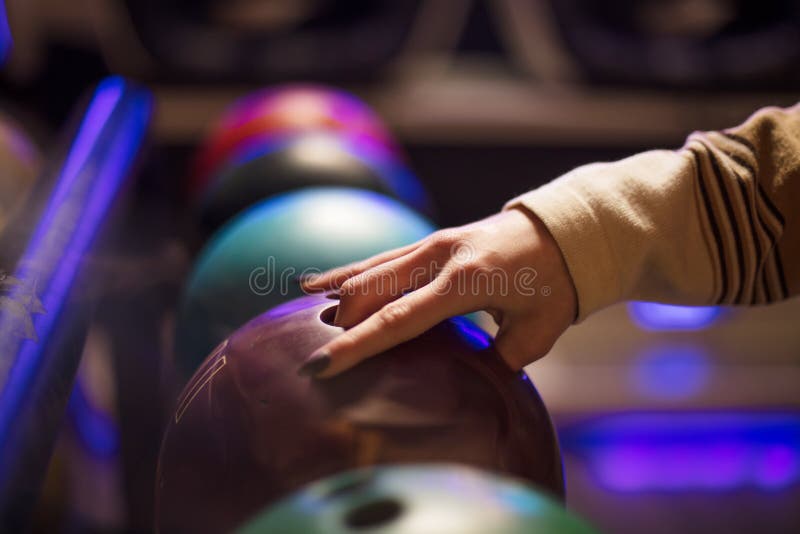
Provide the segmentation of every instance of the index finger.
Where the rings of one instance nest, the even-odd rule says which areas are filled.
[[[411,252],[420,246],[420,242],[415,243],[381,253],[366,259],[358,261],[339,267],[331,269],[318,275],[312,276],[309,278],[300,280],[302,288],[307,291],[318,291],[334,289],[338,289],[346,280],[371,268],[391,260],[398,258]]]

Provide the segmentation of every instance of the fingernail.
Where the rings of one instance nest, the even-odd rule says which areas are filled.
[[[327,369],[331,362],[331,355],[325,352],[320,353],[314,353],[300,366],[297,372],[299,376],[315,376]]]

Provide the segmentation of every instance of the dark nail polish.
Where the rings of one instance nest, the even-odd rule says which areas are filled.
[[[325,353],[321,353],[316,355],[313,355],[301,365],[297,372],[302,376],[315,376],[327,369],[331,362],[331,358],[329,354]]]

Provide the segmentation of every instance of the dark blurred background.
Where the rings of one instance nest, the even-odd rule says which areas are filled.
[[[6,4],[14,45],[0,83],[0,106],[25,126],[46,153],[86,89],[111,72],[122,74],[149,86],[155,94],[155,124],[136,195],[159,220],[159,232],[178,235],[186,222],[181,188],[194,149],[218,115],[239,96],[274,83],[311,81],[346,88],[372,105],[402,143],[410,165],[432,194],[440,226],[458,225],[497,211],[506,200],[587,162],[618,159],[647,148],[677,148],[691,131],[733,126],[762,106],[795,104],[800,90],[800,2],[771,0],[604,0],[407,0],[8,0]],[[568,482],[568,505],[604,531],[626,533],[723,532],[799,532],[800,524],[800,304],[797,299],[767,308],[748,310],[704,310],[705,315],[671,307],[615,306],[570,330],[546,359],[528,368],[560,430]],[[148,506],[130,465],[121,468],[119,454],[101,462],[53,462],[48,487],[54,492],[70,484],[70,512],[107,531],[135,529],[137,511]],[[94,395],[112,413],[118,412],[114,392],[100,385]],[[107,364],[94,364],[94,384],[112,382]],[[89,340],[100,354],[107,342],[99,332]]]

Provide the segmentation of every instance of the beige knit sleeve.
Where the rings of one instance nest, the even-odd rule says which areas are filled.
[[[766,108],[751,116],[742,126],[721,132],[694,132],[679,151],[650,151],[613,163],[592,164],[574,170],[548,184],[510,201],[504,208],[525,207],[541,219],[558,242],[578,292],[579,320],[599,309],[622,300],[644,300],[688,305],[768,303],[800,293],[800,105],[788,109]]]

